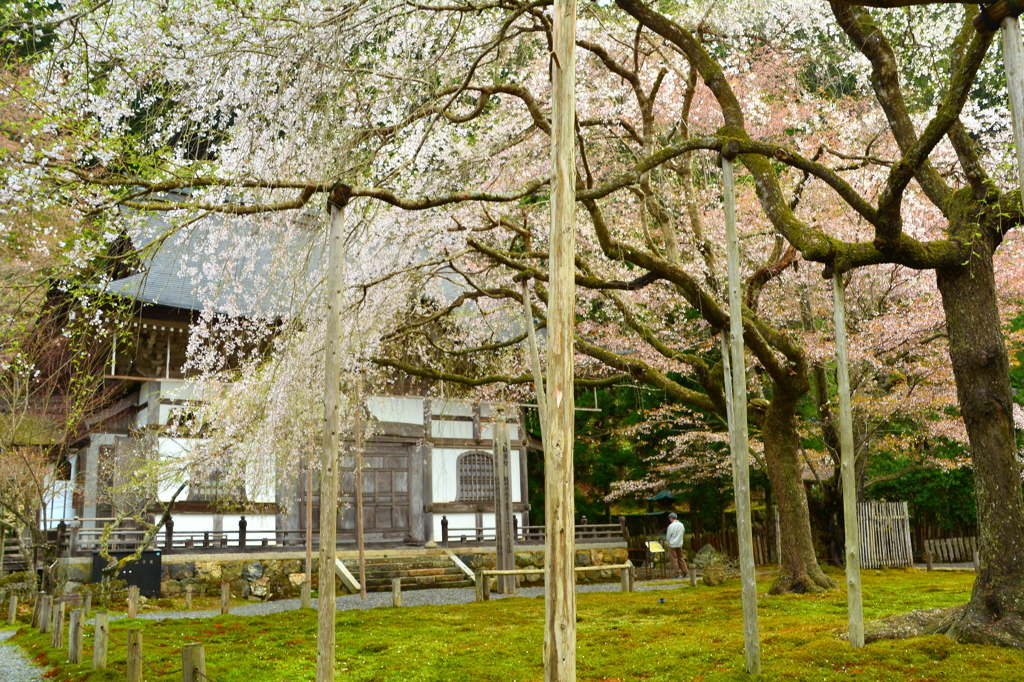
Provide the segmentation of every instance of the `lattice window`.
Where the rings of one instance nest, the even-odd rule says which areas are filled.
[[[457,465],[458,477],[458,494],[457,501],[493,501],[495,496],[494,485],[494,469],[493,458],[490,454],[475,452],[463,454],[459,457]]]

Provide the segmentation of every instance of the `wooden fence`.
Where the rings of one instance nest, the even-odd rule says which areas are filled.
[[[977,537],[959,537],[957,538],[933,539],[925,541],[925,550],[931,552],[932,560],[943,563],[964,563],[973,561],[974,554],[978,549]]]
[[[692,534],[692,547],[695,552],[709,544],[720,554],[734,559],[738,558],[738,541],[736,529],[730,528],[722,531],[712,532],[697,532]],[[759,566],[772,563],[774,559],[774,547],[767,534],[761,529],[756,529],[753,533],[753,544],[755,565]]]
[[[441,543],[442,548],[448,548],[454,545],[474,545],[493,544],[495,540],[495,527],[449,527],[447,516],[442,516],[441,525],[442,532]],[[575,527],[575,538],[577,543],[620,541],[628,541],[628,532],[625,525],[625,517],[619,516],[619,523],[609,524],[589,524],[584,515]],[[518,526],[518,517],[513,516],[513,536],[517,545],[545,544],[545,525]]]
[[[868,501],[858,504],[858,525],[860,537],[861,559],[861,567],[868,569],[884,567],[913,566],[913,558],[908,507],[907,502]]]

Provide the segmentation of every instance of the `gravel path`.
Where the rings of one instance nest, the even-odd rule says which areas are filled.
[[[4,682],[42,682],[41,670],[31,662],[17,645],[6,644],[7,640],[14,635],[16,631],[9,630],[0,632],[0,679]]]
[[[409,590],[402,593],[403,607],[430,605],[438,606],[469,603],[475,600],[475,588],[441,588],[439,589]],[[232,608],[231,614],[243,616],[268,615],[298,609],[301,603],[299,598],[273,601],[257,602]],[[391,592],[370,592],[364,602],[359,595],[346,595],[336,598],[338,611],[391,607]],[[140,619],[160,620],[171,619],[209,618],[219,615],[219,610],[201,611],[163,611],[138,614]],[[619,583],[597,583],[577,586],[577,593],[602,592],[618,592],[621,588]],[[515,595],[491,594],[492,600],[514,596],[528,598],[541,597],[544,593],[544,587],[528,587],[519,589]],[[636,591],[645,591],[675,589],[690,586],[681,582],[677,584],[646,585],[641,583],[636,583]],[[120,614],[111,614],[111,619],[124,617]],[[317,599],[312,599],[313,608],[317,608]]]

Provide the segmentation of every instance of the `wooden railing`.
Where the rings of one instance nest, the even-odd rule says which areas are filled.
[[[495,527],[482,527],[450,528],[447,516],[442,516],[441,525],[442,533],[441,544],[444,549],[456,545],[486,544],[495,542]],[[625,517],[620,516],[618,524],[589,524],[584,515],[574,529],[576,541],[582,543],[616,541],[628,541],[628,533],[625,526]],[[543,544],[545,540],[545,527],[538,525],[519,526],[517,517],[513,516],[513,534],[517,545]]]

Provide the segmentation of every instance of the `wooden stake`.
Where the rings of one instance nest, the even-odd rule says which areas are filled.
[[[109,613],[106,611],[99,611],[95,614],[94,625],[94,641],[92,669],[96,670],[105,668],[107,663],[107,656],[109,640]]]
[[[89,618],[91,612],[92,600],[92,594],[91,590],[85,592],[84,609],[84,613],[83,615],[85,619]]]
[[[34,599],[30,625],[33,628],[38,628],[40,623],[40,616],[43,596],[46,596],[41,592],[37,592]]]
[[[307,609],[311,608],[311,582],[308,578],[301,583],[301,609]]]
[[[855,648],[864,647],[864,631],[860,566],[860,545],[857,515],[857,491],[849,373],[848,362],[844,282],[838,268],[834,274],[834,308],[837,373],[837,389],[839,398],[841,469],[843,492],[847,590],[848,594],[848,615],[850,643]]]
[[[227,582],[221,582],[221,615],[225,615],[229,614],[230,608],[230,584]]]
[[[182,682],[208,682],[206,675],[205,655],[204,646],[202,643],[185,644],[182,649],[183,676]]]
[[[363,484],[362,478],[363,472],[363,448],[361,424],[361,413],[362,405],[360,377],[356,377],[355,423],[355,456],[356,513],[357,517],[356,521],[357,541],[358,550],[360,595],[362,600],[367,600],[366,585],[365,546],[364,525]]]
[[[127,658],[127,682],[142,682],[143,678],[143,664],[142,633],[141,629],[128,629]]]
[[[84,618],[84,609],[75,609],[71,611],[69,623],[68,648],[69,650],[68,662],[72,664],[82,663],[84,640],[84,634],[83,630]]]
[[[12,625],[15,623],[17,615],[17,597],[15,594],[11,594],[9,598],[9,604],[7,624]]]
[[[139,590],[137,586],[128,586],[128,619],[135,619],[137,615]]]
[[[732,158],[723,153],[723,167],[727,241],[729,293],[732,396],[732,416],[731,441],[733,460],[738,544],[741,574],[746,672],[758,676],[761,667],[758,626],[756,580],[753,552],[749,480],[749,450],[747,426],[747,388],[746,383],[738,238],[736,224],[733,167]]]
[[[63,639],[64,617],[66,607],[66,603],[62,601],[55,605],[52,612],[51,641],[51,648],[55,649],[59,649],[63,648]]]
[[[401,607],[402,605],[401,578],[399,577],[392,578],[392,602],[394,607]]]
[[[547,424],[545,448],[545,627],[544,654],[546,682],[574,682],[576,673],[576,630],[574,480],[573,470],[574,430],[575,238],[575,82],[576,0],[554,0],[553,14],[552,105],[552,156],[550,254],[550,285],[548,315],[548,349]]]
[[[186,610],[192,610],[192,585],[187,585],[185,593],[185,606]]]
[[[342,326],[342,308],[344,288],[344,228],[347,197],[337,197],[343,200],[331,202],[331,224],[329,240],[329,262],[327,304],[327,343],[325,363],[325,429],[321,459],[320,490],[319,594],[318,603],[317,665],[316,682],[333,682],[335,678],[336,614],[335,564],[336,560],[336,533],[338,502],[338,458],[340,435],[340,389],[341,375],[340,338]]]
[[[40,634],[45,634],[50,631],[51,611],[52,598],[48,595],[42,594],[39,599],[38,629]]]

